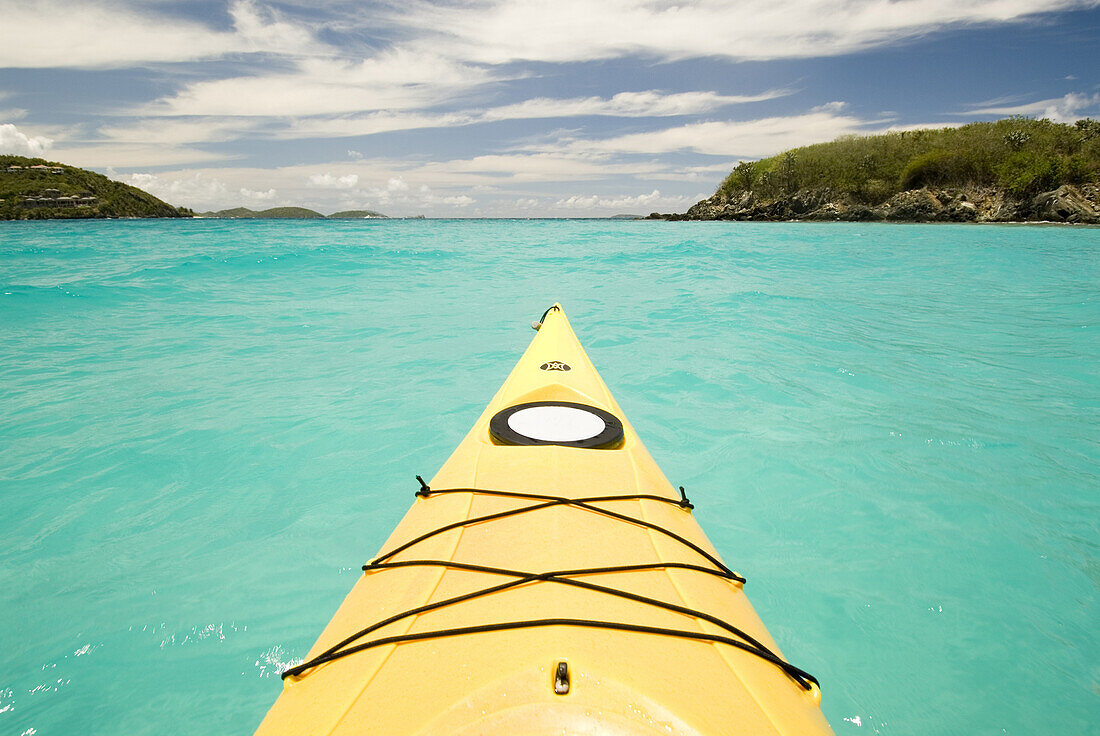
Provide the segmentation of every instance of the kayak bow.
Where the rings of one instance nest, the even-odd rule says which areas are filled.
[[[534,340],[477,422],[429,484],[422,482],[413,505],[341,605],[303,663],[284,672],[284,689],[258,729],[258,736],[285,734],[532,734],[682,735],[745,734],[829,734],[815,678],[784,659],[742,591],[743,579],[724,564],[692,516],[692,504],[664,478],[585,353],[558,304],[545,313]]]

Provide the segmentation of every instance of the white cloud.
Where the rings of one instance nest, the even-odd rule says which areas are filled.
[[[585,210],[614,208],[627,209],[651,206],[662,199],[660,191],[655,188],[651,193],[631,196],[625,195],[614,197],[602,197],[595,195],[583,196],[577,195],[557,200],[555,207],[567,209],[576,209]]]
[[[360,61],[312,56],[298,60],[291,71],[196,82],[188,85],[175,94],[140,110],[142,114],[182,116],[305,116],[386,110],[405,110],[434,105],[493,80],[487,70],[433,54],[394,49]]]
[[[473,186],[479,184],[554,182],[569,182],[604,179],[617,176],[639,176],[656,175],[666,170],[667,166],[655,161],[631,162],[613,161],[608,155],[566,150],[563,146],[556,150],[481,155],[470,158],[425,163],[418,167],[419,172],[452,185]]]
[[[655,90],[639,92],[623,92],[608,98],[595,97],[561,99],[535,98],[512,104],[477,110],[466,110],[443,113],[398,113],[387,111],[361,115],[321,116],[306,116],[291,120],[286,128],[272,133],[278,139],[352,137],[404,130],[461,126],[520,119],[547,119],[585,116],[632,117],[665,117],[706,113],[726,106],[768,100],[790,94],[789,90],[770,90],[754,95],[721,95],[712,91],[695,91],[679,93],[667,93]]]
[[[247,118],[206,117],[208,118],[144,119],[121,122],[112,121],[96,130],[94,136],[87,135],[79,127],[59,131],[56,154],[68,163],[91,168],[137,168],[169,166],[232,159],[239,156],[231,152],[219,153],[195,147],[202,144],[224,143],[246,137],[259,138],[263,120]]]
[[[465,207],[475,203],[474,199],[466,195],[459,195],[455,196],[450,196],[439,198],[437,201],[443,204],[452,206]]]
[[[147,173],[137,173],[121,176],[109,167],[107,176],[136,187],[172,204],[186,206],[198,210],[214,210],[254,203],[258,204],[269,203],[277,198],[277,189],[257,190],[246,187],[235,187],[202,171],[163,175]]]
[[[200,171],[189,176],[176,179],[165,179],[155,174],[145,173],[136,173],[116,178],[120,181],[139,188],[167,201],[184,201],[188,203],[223,201],[229,192],[228,187],[219,179],[207,177]]]
[[[594,154],[662,154],[685,151],[730,157],[757,158],[772,155],[786,149],[831,140],[842,135],[867,132],[868,122],[851,115],[840,114],[834,102],[832,108],[788,117],[772,117],[746,121],[713,121],[696,123],[610,138],[592,140],[582,139],[562,141],[560,148],[568,152]],[[543,145],[532,147],[538,150],[546,150]]]
[[[711,182],[717,182],[724,178],[736,165],[739,159],[743,160],[746,156],[724,159],[712,164],[679,167],[664,174],[661,178],[672,181]]]
[[[514,61],[573,62],[619,57],[666,60],[688,58],[764,59],[848,53],[953,26],[1017,22],[1051,11],[1099,5],[1097,0],[685,0],[676,4],[657,0],[558,0],[481,0],[444,6],[422,0],[385,3],[365,15],[354,3],[327,5],[320,15],[280,4],[281,12],[259,0],[230,1],[228,30],[166,15],[167,3],[139,3],[134,0],[91,0],[74,4],[53,0],[0,0],[0,67],[118,67],[261,54],[243,75],[186,82],[172,93],[132,110],[146,117],[104,125],[97,140],[59,139],[67,160],[83,166],[150,167],[224,160],[228,155],[202,149],[204,144],[248,140],[352,137],[399,130],[452,127],[503,121],[605,116],[639,118],[712,115],[729,106],[773,99],[791,93],[780,88],[741,96],[706,90],[671,92],[653,89],[602,96],[528,99],[504,104],[497,82],[515,80],[531,70],[495,66]],[[603,177],[597,169],[615,155],[660,155],[674,151],[751,158],[849,133],[866,132],[869,124],[832,102],[801,116],[743,121],[711,120],[599,140],[560,139],[516,154],[495,151],[460,162],[442,162],[452,174],[482,178],[493,170],[518,180],[549,181],[557,177]],[[965,114],[1035,114],[1065,120],[1097,106],[1096,95],[1070,95],[1025,105],[988,107]],[[397,39],[392,45],[331,47],[319,40],[322,30],[336,30],[349,39],[363,33]],[[359,182],[313,182],[314,187],[354,190]]]
[[[275,199],[277,195],[277,191],[273,188],[263,191],[252,190],[247,188],[240,188],[238,192],[242,198],[248,200],[256,202],[269,202]]]
[[[400,175],[389,176],[384,185],[360,189],[357,193],[383,206],[395,203],[430,202],[439,203],[441,198],[431,194],[431,188],[425,184],[421,184],[417,189],[413,190],[409,183]]]
[[[841,101],[833,101],[814,107],[809,111],[817,113],[819,112],[828,113],[838,113],[848,108],[848,103]]]
[[[261,8],[251,0],[239,0],[230,6],[230,13],[234,22],[236,40],[245,51],[262,52],[273,52],[287,55],[321,51],[324,47],[315,41],[312,30],[301,24],[289,20],[271,8]]]
[[[486,110],[483,115],[484,120],[495,120],[589,116],[648,117],[660,117],[706,113],[725,106],[769,100],[790,94],[789,90],[771,90],[755,95],[721,95],[712,91],[693,91],[677,93],[668,93],[657,90],[649,90],[638,92],[621,92],[608,99],[596,97],[565,99],[537,98]]]
[[[461,126],[476,122],[476,115],[463,112],[427,114],[414,112],[391,112],[387,111],[353,115],[325,116],[301,116],[288,121],[285,127],[273,132],[272,136],[277,139],[327,138],[356,137],[396,131]]]
[[[678,2],[655,2],[651,0],[559,0],[551,4],[540,0],[490,0],[443,7],[421,0],[412,1],[400,21],[417,28],[427,37],[421,42],[442,53],[473,62],[499,64],[522,60],[569,62],[629,56],[650,56],[662,59],[713,57],[760,59],[823,56],[847,53],[953,26],[1015,22],[1046,12],[1097,5],[1094,0],[850,0],[842,3],[831,0],[682,0]]]
[[[808,113],[743,121],[709,121],[602,139],[573,138],[566,135],[558,140],[526,146],[523,150],[568,161],[589,161],[599,165],[600,160],[617,160],[622,164],[621,156],[660,155],[687,152],[724,157],[724,161],[712,164],[680,167],[659,166],[660,177],[672,180],[695,180],[729,171],[740,160],[765,158],[789,149],[830,141],[845,135],[870,135],[890,131],[951,127],[959,127],[959,122],[919,123],[893,126],[880,119],[866,119],[842,112],[849,106],[845,102],[835,101],[811,109]]]
[[[40,157],[52,147],[53,140],[43,136],[32,136],[19,131],[15,125],[10,123],[0,124],[0,153],[11,154],[33,157]]]
[[[309,176],[307,186],[321,188],[348,189],[355,187],[359,181],[359,175],[353,173],[338,177],[328,173],[322,174],[314,174]]]
[[[467,64],[492,65],[524,60],[566,62],[633,56],[673,59],[712,57],[755,59],[821,56],[846,53],[955,26],[1017,22],[1054,11],[1096,6],[1095,0],[697,0],[602,0],[598,4],[585,0],[484,0],[448,5],[421,0],[376,4],[365,11],[358,3],[328,4],[323,22],[313,9],[281,12],[254,0],[237,0],[228,6],[232,29],[218,29],[164,12],[156,3],[119,0],[86,0],[76,3],[59,0],[0,0],[0,67],[54,67],[107,68],[219,58],[235,54],[260,53],[293,58],[326,58],[353,73],[356,64],[336,61],[344,53],[356,53],[354,46],[338,51],[317,40],[321,29],[335,30],[350,38],[361,32],[401,39],[392,52],[453,68]],[[339,88],[339,77],[328,80]]]
[[[1049,119],[1055,122],[1070,123],[1087,116],[1100,114],[1100,94],[1069,93],[1062,97],[1043,100],[1017,105],[1000,105],[995,101],[972,110],[958,114],[968,116],[996,116],[1023,115]]]
[[[0,108],[0,120],[14,121],[23,119],[27,114],[27,110],[20,108]],[[0,92],[0,102],[11,94],[1,91]]]
[[[615,195],[579,194],[555,199],[523,198],[514,201],[513,208],[521,212],[555,216],[607,216],[615,214],[630,214],[643,215],[653,211],[681,211],[696,202],[707,197],[710,193],[697,193],[686,195],[665,195],[655,188],[652,192],[633,195],[625,194]]]
[[[64,2],[59,0],[0,0],[0,67],[31,68],[59,67],[80,68],[128,67],[151,62],[179,62],[221,57],[230,54],[257,52],[291,55],[320,52],[325,48],[313,39],[312,30],[304,24],[290,20],[249,0],[239,0],[229,7],[234,26],[232,31],[218,31],[199,24],[154,12],[148,4],[129,7],[119,2]]]
[[[401,11],[381,9],[372,16],[372,23],[400,28],[404,41],[366,58],[356,59],[353,46],[340,51],[319,44],[312,24],[290,19],[246,0],[232,4],[233,31],[219,31],[115,4],[54,5],[52,0],[44,6],[12,1],[0,37],[0,66],[6,50],[11,66],[46,66],[64,63],[87,66],[195,59],[255,51],[284,56],[291,68],[273,73],[260,68],[247,75],[193,82],[139,111],[147,115],[173,116],[293,118],[277,138],[356,136],[395,130],[462,125],[500,120],[601,115],[640,117],[703,114],[727,105],[770,99],[788,92],[776,89],[756,95],[722,95],[710,90],[668,94],[653,90],[621,93],[609,98],[535,99],[483,109],[443,113],[419,112],[500,81],[503,73],[492,65],[518,60],[569,62],[621,56],[763,58],[824,55],[848,52],[951,25],[1016,21],[1047,11],[1096,4],[1096,0],[856,0],[839,5],[833,0],[698,0],[672,5],[644,0],[565,0],[549,5],[539,0],[488,0],[471,5],[444,7],[413,1]],[[232,126],[215,124],[205,139],[195,121],[174,122],[173,134],[205,142],[232,133]],[[333,27],[353,28],[356,15],[331,9]],[[107,129],[107,135],[141,134],[123,127]]]
[[[138,168],[171,166],[209,162],[236,158],[235,154],[220,154],[185,146],[157,145],[155,141],[141,144],[117,144],[110,142],[88,143],[63,141],[54,147],[51,155],[59,161],[86,168]]]
[[[111,123],[100,127],[97,132],[104,140],[117,144],[137,145],[154,143],[160,146],[205,143],[225,142],[239,139],[246,136],[254,137],[260,134],[260,126],[263,121],[250,118],[210,116],[206,117],[162,118],[146,118],[123,123]]]

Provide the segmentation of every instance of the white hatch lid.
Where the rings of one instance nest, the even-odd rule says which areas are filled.
[[[595,413],[580,408],[550,405],[523,408],[511,414],[507,420],[508,426],[517,433],[526,437],[544,442],[575,442],[592,438],[603,433],[607,426],[605,421]]]

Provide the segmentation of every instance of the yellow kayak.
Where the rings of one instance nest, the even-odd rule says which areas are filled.
[[[303,663],[286,671],[282,691],[257,731],[257,735],[576,735],[639,735],[832,734],[820,708],[820,691],[813,677],[785,660],[745,596],[740,575],[726,567],[694,519],[691,502],[663,476],[583,350],[559,304],[545,313],[535,338],[481,417],[437,474],[417,491],[413,505],[343,602]]]

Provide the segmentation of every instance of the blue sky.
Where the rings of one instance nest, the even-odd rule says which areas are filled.
[[[1100,0],[698,0],[675,3],[638,0],[481,0],[474,2],[266,2],[259,0],[0,2],[0,152],[36,155],[93,169],[151,192],[172,203],[201,209],[301,204],[323,212],[367,208],[393,215],[466,216],[580,216],[679,211],[711,193],[736,161],[845,135],[927,125],[943,126],[1020,114],[1067,122],[1100,114]]]

